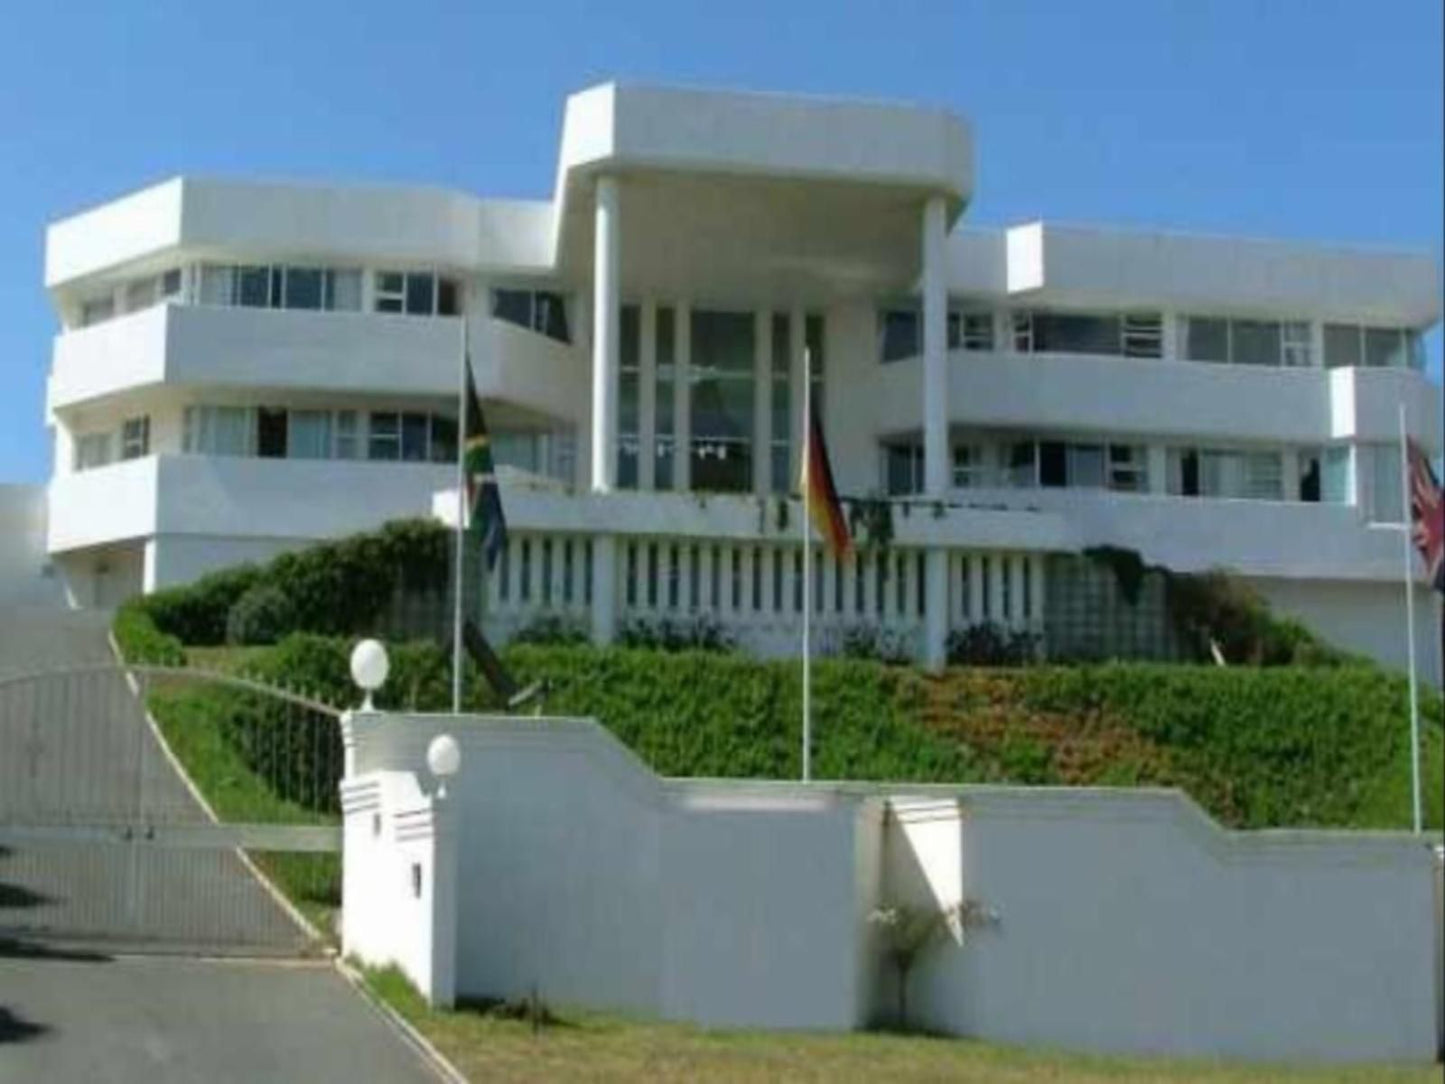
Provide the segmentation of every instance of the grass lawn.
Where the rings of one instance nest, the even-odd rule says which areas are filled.
[[[872,1033],[834,1034],[704,1030],[684,1025],[646,1022],[593,1013],[566,1013],[537,1031],[513,1013],[469,1005],[447,1012],[430,1010],[397,969],[363,971],[369,987],[417,1028],[468,1078],[477,1082],[546,1081],[778,1082],[903,1082],[944,1081],[1025,1084],[1048,1081],[1210,1082],[1214,1084],[1251,1084],[1269,1082],[1439,1084],[1439,1067],[1302,1068],[1104,1057],[1027,1050],[965,1040]]]

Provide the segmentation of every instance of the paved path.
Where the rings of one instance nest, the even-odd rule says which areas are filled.
[[[0,958],[0,1082],[155,1084],[262,1084],[266,1082],[435,1084],[438,1078],[384,1019],[328,964],[268,963],[149,957],[88,960]]]

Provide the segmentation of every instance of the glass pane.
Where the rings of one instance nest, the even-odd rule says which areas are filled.
[[[1188,317],[1187,324],[1185,360],[1203,361],[1223,363],[1228,361],[1228,322],[1223,319],[1199,317]]]
[[[1319,448],[1300,448],[1296,455],[1299,501],[1316,504],[1321,500],[1322,476],[1322,454]]]
[[[1232,329],[1232,361],[1237,364],[1245,364],[1279,366],[1281,359],[1281,330],[1278,322],[1235,320]]]
[[[826,370],[825,357],[825,328],[823,316],[808,313],[805,318],[805,346],[810,360],[809,365],[810,377],[815,381],[821,381]]]
[[[173,269],[162,274],[160,282],[161,297],[172,297],[181,293],[182,281],[182,275],[180,269]]]
[[[202,267],[200,282],[200,300],[202,304],[215,305],[228,305],[232,304],[234,275],[232,267],[206,264]]]
[[[529,291],[505,289],[495,289],[493,295],[492,314],[494,318],[527,328],[532,327],[532,295]]]
[[[408,462],[425,462],[429,457],[429,422],[428,415],[421,413],[405,413],[401,420],[401,458]]]
[[[1391,445],[1378,445],[1365,449],[1372,468],[1369,516],[1372,522],[1399,523],[1403,518],[1403,499],[1399,449]]]
[[[889,495],[908,495],[915,492],[914,458],[917,446],[910,444],[889,444],[884,446],[885,487]]]
[[[1040,484],[1045,487],[1064,487],[1067,483],[1067,451],[1065,443],[1054,441],[1044,441],[1039,444],[1039,476]]]
[[[287,268],[284,281],[284,307],[290,309],[320,310],[323,306],[323,295],[322,291],[323,273],[317,269],[297,268]]]
[[[1104,461],[1104,450],[1102,445],[1070,445],[1068,456],[1068,484],[1073,487],[1086,488],[1102,488],[1105,482]]]
[[[919,319],[916,311],[894,310],[882,313],[880,333],[881,337],[880,360],[885,363],[918,356],[921,350]]]
[[[337,411],[335,419],[336,436],[335,445],[335,456],[340,459],[355,459],[358,453],[358,414],[351,410]]]
[[[431,461],[436,462],[448,462],[455,461],[458,453],[457,444],[457,419],[443,415],[432,415],[431,420]]]
[[[371,413],[370,418],[368,452],[369,458],[379,460],[395,460],[399,458],[400,450],[399,436],[400,432],[400,423],[397,413]]]
[[[331,291],[330,308],[339,311],[360,311],[362,303],[362,273],[358,270],[340,270],[331,273]]]
[[[376,288],[378,293],[400,295],[404,292],[405,276],[399,272],[384,272],[377,272],[377,283]]]
[[[1370,367],[1404,367],[1407,363],[1406,345],[1404,337],[1398,329],[1365,328],[1364,336],[1365,364]]]
[[[1350,497],[1350,451],[1348,447],[1337,446],[1327,448],[1324,453],[1322,472],[1321,495],[1323,501],[1336,504],[1348,504]]]
[[[210,450],[213,454],[242,456],[249,453],[250,412],[247,408],[233,407],[206,408],[212,415],[210,428],[211,446]]]
[[[1014,442],[1009,449],[1009,484],[1014,487],[1028,488],[1036,485],[1036,444],[1032,441]]]
[[[290,414],[289,454],[291,458],[307,459],[320,459],[331,458],[331,415],[329,411],[311,410],[292,410]]]
[[[565,301],[561,295],[553,293],[539,292],[536,297],[538,329],[546,336],[560,342],[566,343],[571,342],[567,322]]]
[[[675,312],[669,307],[659,307],[656,314],[656,333],[655,418],[656,440],[654,451],[655,486],[660,489],[672,488],[674,481],[673,465],[675,454],[673,438],[675,413]]]
[[[637,305],[623,305],[620,314],[619,339],[619,366],[622,370],[637,369],[640,365],[640,311]]]
[[[257,454],[262,457],[273,458],[285,458],[288,453],[288,424],[287,411],[283,408],[263,408],[257,410],[256,441]]]
[[[1361,340],[1360,327],[1353,325],[1326,324],[1324,330],[1325,367],[1331,368],[1357,366],[1361,363]]]
[[[1033,318],[1034,352],[1054,352],[1104,354],[1119,354],[1121,350],[1120,323],[1118,317],[1090,315],[1051,313],[1035,313]]]
[[[991,313],[965,313],[963,317],[963,345],[966,350],[975,351],[992,351],[994,347],[993,318]]]
[[[771,319],[771,345],[772,357],[771,364],[773,375],[783,377],[789,376],[791,371],[791,338],[790,317],[785,314],[774,314]]]
[[[406,279],[406,313],[414,315],[434,315],[434,276],[430,273],[410,273]]]
[[[439,278],[438,283],[438,295],[437,310],[439,315],[454,316],[460,314],[460,293],[458,284],[455,279]]]
[[[693,489],[743,492],[751,488],[752,470],[754,318],[752,314],[695,310],[691,315],[693,358],[692,427],[693,438],[691,450]]]
[[[790,447],[787,442],[774,442],[771,451],[771,486],[774,493],[787,493],[792,491],[794,487],[794,480],[791,476]]]
[[[268,267],[252,266],[237,268],[236,304],[249,307],[268,307],[270,303],[270,272]]]

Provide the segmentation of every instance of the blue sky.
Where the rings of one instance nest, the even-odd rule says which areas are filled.
[[[1035,217],[1413,247],[1440,254],[1442,231],[1442,6],[1439,0],[1194,0],[938,3],[781,0],[716,4],[640,3],[229,2],[138,0],[124,4],[69,1],[10,5],[0,53],[0,481],[41,480],[50,455],[42,423],[44,380],[55,323],[41,285],[44,223],[176,172],[433,183],[495,195],[546,196],[552,185],[562,98],[571,91],[612,77],[893,98],[948,106],[974,124],[979,169],[971,221],[1003,224]],[[1430,335],[1431,370],[1440,377],[1441,335]]]

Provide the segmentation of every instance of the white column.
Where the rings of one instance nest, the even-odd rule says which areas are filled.
[[[691,304],[683,299],[676,305],[675,332],[674,429],[675,439],[674,488],[681,493],[691,490]]]
[[[926,590],[924,622],[925,643],[924,660],[926,666],[934,670],[941,669],[946,662],[950,599],[948,568],[949,564],[947,550],[935,547],[927,551],[925,560]]]
[[[596,180],[593,297],[591,452],[591,490],[605,494],[613,489],[615,482],[619,337],[619,231],[617,182],[612,176],[602,176]]]
[[[655,473],[656,456],[655,445],[657,404],[656,399],[656,314],[657,306],[655,300],[648,297],[639,308],[640,329],[639,390],[639,490],[650,491],[656,488]]]
[[[806,311],[800,306],[794,306],[790,313],[789,325],[790,373],[790,415],[792,422],[790,437],[791,451],[790,486],[795,485],[800,474],[802,448],[806,422],[803,418],[805,381],[809,378],[804,363],[804,353],[806,341]],[[824,404],[816,404],[821,416]]]
[[[592,576],[591,629],[593,642],[598,645],[606,645],[612,642],[615,634],[617,599],[617,548],[615,536],[599,534],[592,538]]]
[[[937,499],[946,496],[949,480],[948,413],[946,331],[947,309],[945,273],[946,208],[943,197],[935,195],[926,202],[922,218],[922,327],[924,375],[923,388],[924,470],[926,496]]]
[[[753,488],[756,495],[765,496],[769,493],[771,484],[771,412],[772,384],[771,377],[772,355],[771,314],[767,309],[755,312],[754,390],[753,463]]]

